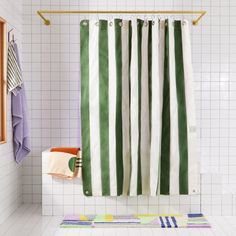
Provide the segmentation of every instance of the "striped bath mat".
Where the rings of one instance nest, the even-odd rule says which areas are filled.
[[[209,223],[203,214],[174,215],[152,215],[146,214],[144,215],[72,215],[74,216],[69,215],[65,216],[60,226],[62,228],[95,228],[120,227],[134,227],[141,228],[145,227],[170,228],[209,228],[211,227]]]

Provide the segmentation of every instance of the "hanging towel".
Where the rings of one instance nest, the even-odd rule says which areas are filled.
[[[22,83],[23,83],[22,78],[21,68],[20,67],[18,57],[16,50],[17,45],[13,42],[10,42],[8,46],[8,50],[7,69],[7,88],[8,92],[13,92],[14,95],[18,94],[17,93],[17,88],[21,87]]]
[[[28,127],[28,113],[26,100],[25,89],[23,84],[17,86],[16,88],[15,86],[15,93],[16,94],[12,93],[11,98],[12,123],[13,131],[13,144],[15,159],[17,163],[19,163],[29,154],[30,150],[29,125]],[[16,58],[17,66],[16,68],[20,68],[19,58],[18,53],[18,49],[16,43],[14,43],[13,46]]]
[[[79,152],[80,148],[52,148],[51,151],[49,158],[48,164],[48,168],[47,172],[48,174],[58,178],[72,179],[76,177],[80,177],[80,173],[79,170],[81,167]]]

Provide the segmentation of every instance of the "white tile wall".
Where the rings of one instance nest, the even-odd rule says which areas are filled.
[[[149,10],[154,9],[181,9],[206,10],[207,14],[197,27],[192,27],[192,48],[195,84],[198,129],[199,157],[201,163],[202,181],[202,196],[184,197],[180,196],[152,198],[86,198],[82,196],[81,187],[77,182],[52,181],[49,176],[44,176],[43,201],[45,214],[61,214],[74,211],[93,212],[147,212],[157,212],[202,211],[208,214],[236,214],[236,130],[236,2],[232,0],[201,0],[197,1],[191,0],[160,1],[152,0],[87,1],[81,0],[23,0],[23,66],[29,100],[33,150],[31,157],[24,163],[23,180],[23,196],[25,202],[41,202],[41,151],[51,146],[78,146],[80,137],[78,105],[79,71],[79,21],[85,17],[76,15],[50,15],[52,24],[50,27],[44,26],[35,12],[39,9],[143,9]]]
[[[17,164],[14,160],[12,144],[11,114],[10,111],[10,97],[8,94],[7,103],[7,143],[0,145],[0,204],[0,223],[12,213],[22,202],[22,166]],[[14,34],[18,44],[18,45],[21,50],[22,17],[22,4],[21,0],[17,1],[11,0],[0,0],[0,16],[7,21],[7,26],[8,30],[14,28]]]

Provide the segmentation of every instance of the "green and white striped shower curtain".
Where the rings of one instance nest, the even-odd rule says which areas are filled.
[[[110,196],[127,195],[134,196],[142,194],[154,196],[158,194],[190,194],[199,192],[199,181],[198,158],[196,152],[196,127],[192,71],[189,30],[187,21],[176,21],[169,19],[164,20],[144,21],[139,19],[125,20],[115,19],[111,21],[103,20],[83,20],[80,25],[81,61],[81,114],[83,177],[83,188],[85,196]]]

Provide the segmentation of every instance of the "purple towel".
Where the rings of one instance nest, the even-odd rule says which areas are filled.
[[[21,87],[19,87],[18,86],[16,95],[15,96],[12,92],[11,97],[11,104],[12,116],[13,138],[13,143],[15,159],[17,163],[19,163],[29,154],[30,150],[29,129],[27,112],[28,114],[27,107],[26,98],[24,85],[22,83]],[[16,43],[14,43],[14,47],[17,59],[17,62],[20,68],[20,66],[18,53],[18,49]]]

